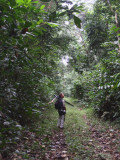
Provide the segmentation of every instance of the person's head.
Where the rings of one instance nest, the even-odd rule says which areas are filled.
[[[60,93],[59,96],[60,98],[64,98],[64,94],[62,93]]]

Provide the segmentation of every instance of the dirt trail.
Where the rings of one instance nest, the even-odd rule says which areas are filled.
[[[46,160],[68,160],[67,145],[65,140],[64,131],[61,129],[58,130],[60,131],[54,131],[53,136],[51,139],[52,142],[50,146],[50,152],[48,152],[45,154],[46,158]]]
[[[116,129],[114,129],[111,127],[110,127],[107,129],[102,131],[102,128],[99,126],[97,126],[97,127],[90,124],[88,125],[90,126],[89,130],[91,133],[91,137],[94,141],[94,145],[96,142],[97,146],[96,148],[95,146],[95,152],[98,156],[98,154],[102,155],[100,157],[101,159],[103,154],[105,158],[103,159],[114,160],[120,160],[120,153],[118,148],[120,144],[120,131]]]
[[[88,126],[89,126],[89,130],[91,141],[92,142],[90,142],[93,147],[94,145],[94,150],[95,156],[93,157],[97,160],[101,159],[102,160],[120,160],[120,152],[118,151],[120,146],[120,130],[116,129],[111,126],[110,126],[107,128],[99,123],[100,124],[94,125],[93,126],[92,121],[89,120],[86,115],[83,115],[83,118]]]
[[[72,150],[70,154],[68,152],[68,148],[70,144],[66,145],[66,138],[64,134],[64,129],[60,129],[54,128],[53,129],[51,134],[48,133],[41,135],[29,131],[24,134],[23,139],[20,143],[16,144],[16,147],[14,152],[7,158],[1,160],[28,160],[26,159],[33,160],[67,160],[74,159],[76,155],[75,156],[74,152],[78,152],[79,155],[77,159],[80,160],[90,160],[92,156],[92,160],[120,160],[120,131],[119,129],[115,129],[115,127],[109,126],[108,127],[104,126],[101,122],[97,121],[97,123],[94,123],[92,119],[88,119],[90,118],[85,114],[81,114],[82,110],[80,109],[74,108],[75,111],[78,110],[77,114],[79,111],[80,116],[76,116],[76,112],[72,111],[72,116],[75,115],[73,124],[69,124],[72,126],[75,126],[77,120],[79,123],[80,117],[84,120],[88,127],[86,127],[87,129],[80,130],[79,131],[77,126],[73,128],[74,130],[74,139],[76,135],[76,138],[81,142],[76,144],[81,145],[80,150],[75,150],[72,154]],[[69,126],[68,131],[71,135],[69,135],[73,144],[72,144],[74,147],[74,142],[72,139],[73,132]],[[90,152],[91,152],[90,156],[86,154]],[[66,121],[66,129],[67,127],[68,123]],[[83,148],[82,152],[81,153],[81,148]],[[82,140],[81,138],[82,135]]]
[[[63,129],[58,129],[53,131],[53,135],[51,136],[46,135],[43,137],[36,135],[35,133],[29,132],[25,135],[27,136],[22,138],[25,139],[19,144],[16,145],[16,148],[14,152],[8,157],[4,159],[0,159],[1,160],[28,160],[26,159],[33,160],[68,160],[67,145],[65,140],[64,131]],[[44,137],[45,140],[46,138],[46,142],[42,143]],[[49,139],[51,143],[48,144],[47,141]]]

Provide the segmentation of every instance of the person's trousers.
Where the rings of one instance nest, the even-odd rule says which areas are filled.
[[[65,115],[59,115],[58,123],[57,126],[61,128],[64,128]]]

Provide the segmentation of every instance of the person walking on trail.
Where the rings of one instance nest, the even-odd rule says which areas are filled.
[[[49,101],[49,104],[53,103],[57,98],[57,101],[55,103],[55,107],[58,111],[59,116],[58,120],[57,127],[63,129],[64,128],[64,124],[66,112],[66,109],[63,98],[64,98],[64,94],[62,93],[60,93],[58,97],[57,95],[50,103]]]

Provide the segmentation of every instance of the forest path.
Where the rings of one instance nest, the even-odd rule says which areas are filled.
[[[88,146],[85,148],[88,149],[90,144],[94,149],[93,155],[94,159],[99,160],[120,160],[120,130],[115,128],[114,127],[110,125],[111,126],[104,126],[105,124],[104,125],[100,123],[96,124],[95,124],[90,120],[88,119],[86,115],[83,116],[85,122],[89,127],[89,132],[88,130],[90,140],[89,141]]]
[[[62,129],[60,129],[58,130],[53,132],[53,135],[51,139],[51,142],[49,150],[50,150],[49,152],[45,154],[46,160],[68,160],[67,146],[64,134]]]
[[[11,155],[11,156],[4,160],[62,160],[120,160],[120,131],[118,127],[113,125],[112,124],[99,119],[93,116],[93,110],[90,108],[86,108],[78,103],[77,106],[73,107],[66,105],[67,109],[66,119],[64,129],[57,128],[57,124],[58,114],[54,109],[49,108],[46,113],[46,115],[44,114],[40,122],[36,128],[30,131],[30,130],[24,132],[21,143],[16,144],[15,151]]]
[[[66,140],[64,133],[64,129],[61,129],[57,127],[58,114],[54,107],[55,106],[46,106],[48,107],[43,113],[40,118],[40,122],[39,122],[31,127],[30,129],[23,131],[23,134],[21,138],[21,141],[14,146],[13,151],[11,151],[10,156],[4,159],[5,160],[68,160],[69,154],[68,156]]]

